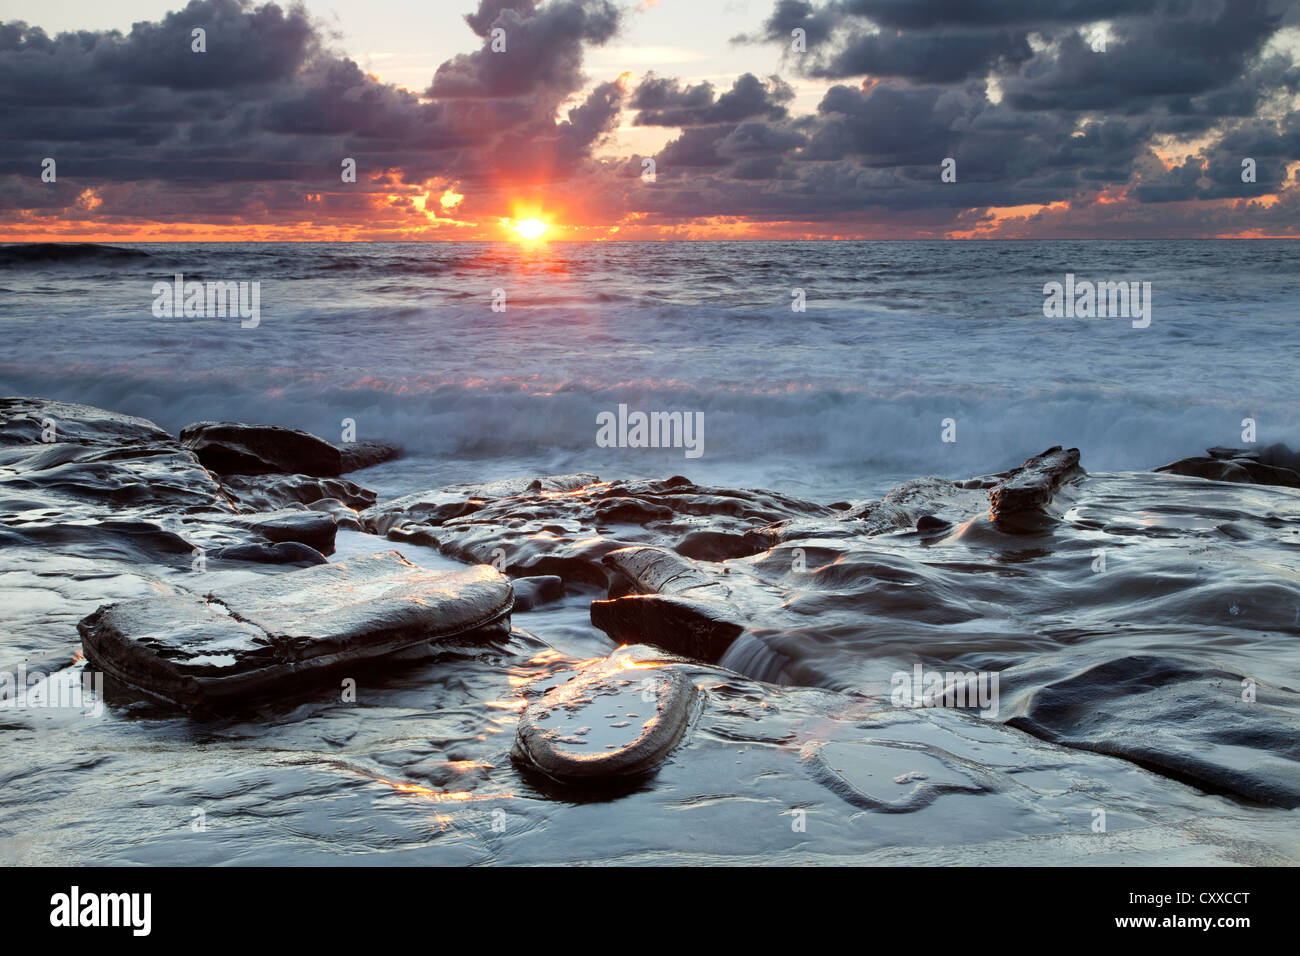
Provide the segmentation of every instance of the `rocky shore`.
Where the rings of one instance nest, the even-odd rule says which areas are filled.
[[[1108,808],[1113,826],[1161,833],[1154,853],[1203,852],[1222,862],[1297,861],[1297,847],[1240,835],[1262,812],[1300,808],[1300,579],[1300,457],[1286,448],[1218,449],[1144,473],[1087,474],[1078,449],[1051,448],[1004,472],[957,481],[920,477],[875,500],[818,503],[770,491],[698,485],[686,478],[604,480],[593,474],[538,476],[436,488],[385,502],[350,475],[401,453],[381,444],[338,445],[277,425],[200,422],[174,436],[145,420],[72,403],[0,398],[0,549],[6,629],[0,664],[104,673],[111,710],[164,720],[249,722],[286,700],[327,713],[345,683],[363,673],[415,674],[429,654],[464,658],[465,680],[514,674],[500,706],[509,718],[509,744],[487,743],[494,727],[467,727],[457,761],[490,766],[482,797],[525,786],[541,800],[612,787],[655,789],[654,775],[707,793],[707,779],[743,794],[773,774],[784,779],[780,803],[834,807],[841,840],[860,815],[916,816],[915,825],[865,824],[849,842],[858,854],[929,842],[924,826],[949,850],[998,838],[1051,839],[1062,857],[1078,858],[1096,808]],[[583,605],[609,648],[592,658],[566,655],[520,618]],[[890,689],[916,666],[943,676],[938,693],[900,707]],[[999,677],[996,713],[969,705],[965,687],[989,672]],[[40,722],[11,707],[1,733],[41,739]],[[340,533],[370,547],[368,553],[335,554]],[[1210,818],[1199,838],[1179,821]],[[410,758],[399,771],[414,778],[425,758]],[[447,561],[430,569],[419,558],[435,550]]]

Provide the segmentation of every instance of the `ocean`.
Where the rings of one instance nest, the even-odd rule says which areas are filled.
[[[494,244],[140,244],[0,248],[0,392],[84,402],[151,418],[172,431],[199,419],[292,425],[337,441],[350,418],[359,438],[398,442],[408,456],[380,473],[381,492],[397,494],[452,482],[582,470],[613,477],[685,474],[694,480],[767,487],[827,500],[876,496],[898,481],[926,474],[954,477],[1002,470],[1051,445],[1078,446],[1088,469],[1148,469],[1215,444],[1240,445],[1244,418],[1255,420],[1258,442],[1300,445],[1299,304],[1300,251],[1293,242],[1262,241],[718,242]],[[687,459],[680,448],[609,448],[597,446],[597,416],[624,404],[630,411],[704,413],[703,454]],[[1150,282],[1150,327],[1135,328],[1129,318],[1046,318],[1044,286],[1069,276],[1083,282]],[[177,273],[187,282],[259,282],[260,320],[249,329],[236,317],[154,317],[155,283],[173,283]]]

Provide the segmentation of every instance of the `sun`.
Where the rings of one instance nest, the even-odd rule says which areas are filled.
[[[541,238],[549,228],[549,224],[534,218],[512,222],[512,228],[523,238],[529,240],[536,240]]]

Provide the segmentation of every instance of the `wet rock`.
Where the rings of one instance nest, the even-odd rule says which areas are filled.
[[[0,398],[0,445],[35,445],[60,442],[74,444],[108,446],[119,448],[161,445],[175,447],[176,442],[169,433],[147,420],[90,406],[36,398],[12,398]]]
[[[1264,465],[1300,472],[1300,451],[1293,450],[1283,443],[1274,443],[1259,450],[1258,459]]]
[[[603,560],[616,574],[613,592],[627,592],[607,600],[591,603],[591,622],[617,642],[649,644],[689,658],[716,662],[744,630],[745,614],[731,601],[731,591],[696,564],[670,551],[651,547],[633,547],[610,552]]]
[[[1210,457],[1218,459],[1231,459],[1242,458],[1255,460],[1259,460],[1260,454],[1258,450],[1252,450],[1241,448],[1234,448],[1222,446],[1215,446],[1207,449],[1207,453]]]
[[[673,518],[673,509],[663,505],[655,505],[633,498],[621,497],[608,499],[598,502],[595,508],[595,518],[599,522],[647,524],[651,522],[667,520]]]
[[[548,603],[560,600],[565,594],[564,582],[559,576],[549,575],[515,578],[512,583],[515,595],[515,611],[526,612]]]
[[[230,513],[234,510],[213,478],[192,454],[184,449],[169,434],[151,422],[87,406],[38,399],[0,398],[0,492],[16,512],[42,505],[70,515],[87,509],[168,508],[175,514],[205,509]]]
[[[337,528],[336,520],[331,514],[307,510],[284,509],[264,514],[240,515],[229,519],[229,524],[246,529],[272,542],[299,542],[327,555],[333,553]]]
[[[927,807],[944,794],[978,794],[999,789],[995,776],[979,763],[924,744],[866,738],[852,743],[811,742],[803,747],[801,755],[813,777],[846,802],[865,810],[887,813],[911,813]]]
[[[1081,475],[1079,450],[1075,448],[1064,450],[1059,446],[1055,446],[1030,459],[989,490],[990,515],[996,527],[1004,532],[1017,533],[1039,531],[1050,525],[1054,519],[1047,508],[1063,484]]]
[[[249,584],[214,589],[203,596],[183,591],[101,607],[78,625],[88,661],[118,683],[154,698],[188,708],[226,708],[299,688],[311,677],[399,652],[424,643],[498,632],[507,621],[513,600],[509,582],[492,568],[481,566],[460,571],[431,571],[411,565],[395,551],[263,577]]]
[[[450,519],[477,511],[487,502],[499,499],[527,496],[537,493],[572,491],[599,480],[597,476],[588,474],[573,474],[535,478],[522,478],[483,483],[463,483],[408,495],[369,509],[362,516],[367,529],[376,534],[386,534],[393,526],[422,523],[435,527]]]
[[[1099,662],[1037,660],[1005,671],[1002,684],[1011,689],[1008,724],[1057,744],[1119,757],[1206,790],[1291,809],[1300,806],[1300,693],[1259,682],[1234,671],[1176,657],[1137,654]]]
[[[697,713],[699,693],[689,675],[670,662],[642,659],[637,648],[624,648],[602,661],[589,663],[574,677],[532,702],[520,717],[512,757],[562,782],[590,782],[643,775],[656,769],[680,743]]]
[[[304,431],[271,425],[260,425],[229,422],[199,422],[187,426],[180,431],[181,445],[195,453],[204,466],[221,475],[300,474],[316,477],[337,477],[343,473],[343,456],[336,446]]]
[[[861,533],[876,534],[914,528],[923,517],[936,518],[953,522],[966,520],[984,507],[987,497],[948,480],[935,477],[927,477],[906,481],[892,489],[881,501],[868,503],[851,512],[850,517],[866,526]]]
[[[605,601],[594,601],[591,606],[591,622],[615,640],[643,642],[695,660],[718,661],[746,628],[733,618],[740,616],[734,607],[716,602],[668,595],[638,594]]]
[[[678,662],[700,691],[702,711],[651,781],[584,778],[553,788],[541,774],[531,775],[523,799],[547,800],[547,840],[521,850],[519,841],[505,841],[515,860],[562,863],[577,858],[565,840],[587,847],[615,845],[598,859],[627,861],[630,854],[695,861],[792,850],[801,860],[892,864],[1033,863],[1049,853],[1053,861],[1131,865],[1177,862],[1278,864],[1300,858],[1300,848],[1283,815],[1237,806],[1112,757],[1058,746],[1002,724],[948,709],[898,709],[881,699],[745,679],[724,668]],[[630,792],[642,825],[627,829],[625,812],[592,815],[589,800]],[[530,704],[587,663],[554,663],[565,672],[541,674],[521,692]],[[790,837],[791,812],[806,806],[808,827]],[[1107,835],[1092,832],[1096,807],[1106,808]],[[690,828],[678,826],[685,806],[698,817]],[[773,817],[786,837],[772,842]]]
[[[1155,469],[1156,472],[1220,481],[1269,485],[1300,488],[1300,474],[1290,468],[1273,466],[1251,458],[1193,457],[1177,461]]]
[[[195,547],[208,545],[226,529],[226,545],[249,533],[224,524],[236,511],[211,474],[171,436],[151,422],[82,405],[34,399],[0,399],[0,541],[13,552],[32,549],[33,559],[48,563],[55,556],[107,562],[121,561],[137,567],[153,564],[170,567],[188,562]]]
[[[337,527],[349,530],[358,531],[364,531],[358,512],[337,499],[322,499],[306,505],[309,510],[327,514],[333,517]]]
[[[988,499],[981,485],[968,488],[965,484],[936,477],[926,477],[902,482],[879,500],[847,504],[847,508],[832,507],[831,513],[796,517],[744,533],[749,555],[783,544],[814,539],[851,539],[914,530],[923,519],[958,524],[966,521],[987,510]]]
[[[340,452],[342,473],[347,473],[376,465],[399,457],[400,449],[396,446],[377,441],[357,441],[359,442],[341,443],[337,446]]]
[[[934,515],[924,515],[917,519],[916,526],[917,531],[924,534],[934,534],[943,533],[949,531],[952,527],[951,523],[940,518]]]
[[[318,551],[304,544],[291,541],[285,541],[274,545],[262,544],[239,545],[218,549],[209,556],[221,560],[282,564],[300,564],[311,565],[328,563],[328,559]]]
[[[311,505],[319,501],[330,500],[341,502],[351,509],[359,511],[373,506],[377,499],[376,493],[346,479],[338,478],[321,478],[300,474],[234,475],[222,474],[221,487],[241,511],[270,511],[297,504]]]
[[[762,544],[745,540],[744,533],[793,516],[830,516],[837,513],[818,504],[769,492],[699,486],[678,475],[665,480],[601,482],[591,475],[571,475],[445,488],[414,495],[364,511],[361,519],[368,530],[381,535],[398,526],[408,534],[414,524],[430,528],[444,554],[463,560],[490,562],[504,560],[507,572],[516,576],[554,573],[568,581],[605,587],[610,583],[603,557],[611,551],[641,543],[671,547],[679,543],[730,540],[735,551],[753,554]],[[716,536],[710,539],[691,538],[701,531]]]
[[[437,549],[439,545],[438,538],[428,529],[418,525],[406,525],[408,526],[390,528],[385,536],[390,540],[397,542],[407,542],[421,546],[431,547]]]
[[[689,558],[718,562],[734,558],[749,556],[762,549],[754,538],[741,534],[704,530],[688,532],[675,546],[677,553]]]
[[[706,564],[692,561],[663,548],[644,546],[625,548],[609,553],[602,562],[617,572],[616,583],[611,585],[611,590],[634,594],[656,593],[661,594],[690,594],[707,599],[726,601],[730,595],[729,589],[719,582],[716,570],[705,570]]]
[[[12,548],[38,548],[48,552],[71,551],[83,558],[134,561],[149,560],[172,566],[181,563],[188,563],[196,545],[158,520],[132,517],[117,517],[91,521],[84,520],[69,521],[43,516],[22,520],[0,522],[0,545]],[[183,562],[176,561],[183,555]]]

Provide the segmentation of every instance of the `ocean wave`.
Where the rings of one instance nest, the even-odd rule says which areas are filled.
[[[1081,387],[1041,390],[1030,396],[1003,389],[956,389],[888,394],[805,388],[746,390],[649,381],[532,383],[500,378],[448,382],[311,374],[282,369],[177,377],[131,369],[62,371],[58,376],[0,366],[0,392],[88,403],[146,417],[174,432],[196,420],[227,420],[288,425],[337,441],[346,418],[356,421],[358,437],[395,442],[411,454],[442,460],[508,463],[545,460],[560,468],[610,474],[749,475],[833,494],[883,475],[901,478],[929,474],[957,477],[1001,471],[1052,445],[1079,446],[1088,470],[1146,470],[1217,444],[1240,445],[1240,411],[1234,406],[1177,399],[1136,403],[1129,397]],[[687,459],[682,448],[603,448],[596,446],[597,414],[616,411],[621,403],[631,411],[677,411],[704,414],[703,456]],[[1300,444],[1300,420],[1291,409],[1259,410],[1258,442]]]
[[[0,268],[62,264],[81,264],[94,261],[147,259],[151,257],[146,251],[93,243],[19,243],[0,246]]]

